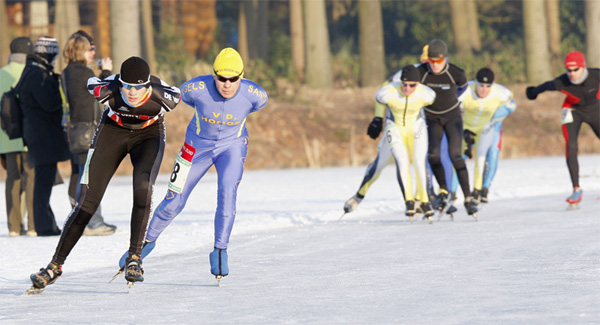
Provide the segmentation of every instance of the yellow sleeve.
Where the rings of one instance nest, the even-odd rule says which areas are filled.
[[[386,109],[386,105],[380,103],[376,101],[375,104],[374,117],[379,117],[383,119],[385,114]],[[380,89],[384,87],[390,83],[389,81],[385,81],[381,86]]]

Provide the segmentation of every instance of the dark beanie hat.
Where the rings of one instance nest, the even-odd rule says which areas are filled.
[[[439,39],[434,39],[429,42],[428,55],[428,57],[436,59],[441,59],[447,57],[448,51],[448,50],[447,46],[445,42]]]
[[[478,71],[476,76],[476,80],[480,83],[490,84],[494,82],[494,74],[492,70],[486,67],[484,68],[483,68]]]
[[[43,58],[50,64],[59,53],[59,46],[57,41],[54,37],[45,36],[38,39],[35,44],[34,53]]]
[[[403,81],[415,82],[419,82],[421,77],[419,71],[416,67],[412,65],[407,65],[409,66],[405,66],[402,70],[401,79]]]
[[[94,41],[92,37],[86,32],[82,30],[78,30],[78,31],[74,33],[82,36],[87,39],[92,46],[94,45]]]
[[[134,84],[143,84],[149,82],[150,78],[150,70],[148,64],[142,59],[138,57],[133,56],[124,61],[121,66],[120,73],[120,79],[122,82]]]
[[[34,50],[32,40],[28,37],[19,37],[14,39],[13,39],[10,44],[10,48],[11,54],[19,53],[28,54],[32,54]]]

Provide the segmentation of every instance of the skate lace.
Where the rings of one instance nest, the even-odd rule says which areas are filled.
[[[127,273],[130,274],[141,275],[143,274],[143,270],[140,265],[140,261],[138,260],[133,259],[128,263],[127,268]]]
[[[46,268],[41,268],[39,273],[38,271],[37,276],[43,279],[47,282],[49,282],[55,279],[59,276],[60,276],[62,272],[58,269],[50,268],[52,267],[48,267]]]

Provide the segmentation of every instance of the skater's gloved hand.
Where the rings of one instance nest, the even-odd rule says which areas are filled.
[[[467,145],[467,147],[464,152],[464,156],[465,155],[470,159],[472,159],[472,145]]]
[[[535,100],[537,97],[538,93],[536,89],[536,87],[530,86],[526,88],[526,94],[527,98],[531,100]]]
[[[464,133],[464,139],[467,144],[468,145],[470,146],[474,144],[475,140],[474,138],[476,134],[469,130],[465,130]]]
[[[367,133],[372,139],[376,139],[378,137],[382,130],[383,126],[383,119],[379,117],[375,117],[371,122],[368,127]]]

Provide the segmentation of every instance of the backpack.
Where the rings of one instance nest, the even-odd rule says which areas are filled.
[[[23,138],[23,116],[19,100],[18,93],[21,87],[23,78],[23,74],[16,86],[3,94],[0,100],[0,126],[7,134],[10,139]]]

